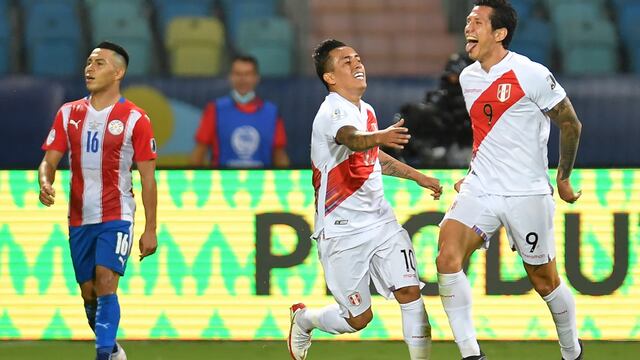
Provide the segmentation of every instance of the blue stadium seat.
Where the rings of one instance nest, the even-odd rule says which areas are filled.
[[[619,8],[618,17],[618,21],[620,29],[620,33],[623,38],[627,36],[632,36],[629,32],[638,29],[633,26],[640,21],[640,2],[636,1],[624,4]]]
[[[544,0],[543,2],[549,11],[551,13],[556,12],[556,5],[569,4],[581,4],[590,6],[594,6],[597,8],[603,8],[608,0]],[[634,1],[636,0],[631,0]]]
[[[34,3],[28,12],[26,19],[25,42],[27,51],[29,68],[32,73],[38,75],[47,75],[62,76],[77,75],[81,68],[81,60],[84,54],[81,42],[81,29],[76,8],[62,2],[54,2],[50,3]]]
[[[632,4],[637,3],[638,0],[612,0],[613,5],[617,13],[619,14],[625,5]]]
[[[595,3],[589,2],[585,3],[579,2],[559,2],[553,6],[551,13],[552,22],[554,23],[556,27],[561,27],[565,26],[566,22],[574,19],[591,20],[596,20],[604,18],[603,13],[603,7]]]
[[[554,37],[550,24],[542,19],[538,18],[532,18],[522,22],[520,27],[515,33],[513,40],[510,46],[512,50],[528,57],[532,60],[550,66]]]
[[[8,15],[4,11],[0,11],[0,74],[6,74],[10,69],[10,63],[12,58],[11,53],[11,32]]]
[[[125,0],[106,3],[97,3],[92,9],[93,26],[92,33],[93,46],[102,41],[107,40],[117,43],[124,47],[130,55],[130,61],[127,73],[129,75],[147,75],[152,71],[153,65],[153,45],[152,36],[149,23],[141,7],[142,3],[136,4],[135,2],[131,3]]]
[[[77,7],[79,4],[79,0],[20,0],[18,1],[21,7],[27,12],[35,5],[38,5],[46,3],[52,4],[53,3],[66,5],[72,7]]]
[[[631,61],[630,66],[630,70],[636,74],[640,75],[640,44],[637,44],[633,47],[631,47],[627,49],[628,57],[629,57]]]
[[[261,74],[269,76],[285,76],[291,74],[292,70],[292,61],[294,38],[292,27],[289,21],[285,18],[277,17],[269,18],[246,20],[241,23],[238,29],[236,45],[241,52],[251,54],[257,58],[260,68]]]
[[[155,0],[154,3],[156,6],[158,16],[157,18],[161,33],[164,35],[169,22],[176,17],[195,17],[200,16],[204,17],[212,15],[214,5],[214,1],[210,0],[186,0],[182,1],[174,0]]]
[[[234,1],[229,1],[224,3],[227,33],[229,34],[229,38],[236,42],[236,37],[238,28],[242,22],[254,19],[270,18],[276,16],[278,12],[279,3],[278,0],[236,0]]]
[[[626,47],[631,47],[640,45],[640,24],[639,20],[625,26],[625,28],[620,28],[620,36],[622,41]]]
[[[563,57],[563,67],[566,73],[575,75],[592,74],[611,74],[617,72],[619,67],[618,48],[618,41],[614,26],[606,20],[596,21],[592,21],[580,19],[567,22],[558,32],[560,49]]]
[[[0,13],[4,15],[6,15],[9,8],[9,6],[11,2],[11,0],[0,0]]]
[[[93,28],[117,24],[116,23],[121,19],[139,19],[141,18],[147,21],[144,11],[144,3],[140,2],[124,0],[111,0],[109,1],[98,1],[88,9],[90,15]]]
[[[518,19],[527,19],[531,14],[535,5],[536,5],[536,1],[534,0],[512,0],[511,3],[518,15]]]
[[[126,1],[122,0],[115,0],[115,2],[125,2],[136,5],[136,6],[141,8],[142,7],[146,5],[146,0],[130,0]],[[106,1],[102,0],[84,0],[84,2],[86,6],[90,11],[93,6],[94,6],[99,3],[103,3]]]

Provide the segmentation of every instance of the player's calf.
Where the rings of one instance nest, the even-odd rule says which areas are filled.
[[[411,302],[400,304],[402,315],[404,342],[407,344],[409,351],[411,360],[429,360],[431,351],[431,327],[429,323],[428,316],[425,309],[423,300],[421,297]]]

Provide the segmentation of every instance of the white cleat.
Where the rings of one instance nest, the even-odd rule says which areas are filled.
[[[291,324],[287,344],[291,358],[295,360],[306,360],[308,350],[311,345],[311,333],[304,330],[296,323],[295,319],[298,314],[306,308],[305,304],[300,303],[290,306],[290,318]]]
[[[111,360],[127,360],[127,358],[126,354],[124,350],[119,343],[116,342],[117,350],[116,352],[112,353],[111,358]]]

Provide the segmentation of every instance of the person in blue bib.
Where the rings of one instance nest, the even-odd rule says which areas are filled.
[[[255,89],[260,80],[258,62],[253,56],[237,56],[232,62],[230,76],[231,93],[208,103],[204,110],[199,127],[195,135],[196,144],[191,156],[191,164],[197,166],[205,166],[208,153],[210,153],[210,166],[216,168],[287,168],[290,162],[285,149],[287,140],[284,123],[278,112],[277,105],[256,96]]]

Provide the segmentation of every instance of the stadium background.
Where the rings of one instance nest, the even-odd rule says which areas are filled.
[[[42,156],[40,145],[60,104],[86,95],[81,69],[91,45],[105,38],[121,42],[133,56],[123,93],[149,111],[159,144],[159,164],[166,169],[159,172],[159,253],[143,262],[131,261],[121,284],[123,315],[120,339],[217,339],[226,340],[283,339],[288,327],[287,306],[297,300],[316,306],[329,302],[313,243],[307,240],[313,212],[308,159],[311,121],[326,91],[312,73],[309,57],[312,47],[327,36],[342,39],[358,48],[368,69],[369,85],[365,99],[375,106],[381,126],[388,125],[402,103],[420,101],[425,91],[435,87],[448,56],[461,48],[461,34],[470,1],[442,0],[153,0],[0,0],[0,108],[4,118],[0,141],[0,271],[0,339],[90,339],[68,256],[65,215],[68,173],[62,172],[57,180],[58,204],[49,210],[38,204],[36,169]],[[512,48],[548,65],[568,92],[583,124],[583,132],[575,181],[585,194],[575,206],[557,202],[556,227],[559,270],[576,295],[579,328],[584,340],[637,340],[640,336],[640,299],[638,255],[640,248],[640,173],[637,140],[640,136],[639,28],[640,0],[516,0],[521,19]],[[259,57],[263,79],[257,93],[279,105],[289,137],[288,151],[295,171],[183,170],[204,103],[228,91],[225,75],[232,55],[247,52]],[[475,254],[468,271],[474,288],[476,321],[480,338],[497,340],[554,339],[556,334],[544,303],[520,280],[525,273],[503,240],[492,252]],[[404,181],[385,179],[386,193],[402,223],[411,228],[426,288],[426,301],[437,341],[452,338],[434,286],[436,222],[454,197],[450,190],[440,202],[429,201],[426,192]],[[400,317],[395,304],[375,298],[376,319],[365,331],[341,339],[376,340],[401,339]],[[448,189],[465,172],[461,169],[424,171],[441,178]],[[557,161],[557,132],[550,139],[551,166]],[[140,217],[136,228],[141,229],[144,219]]]

